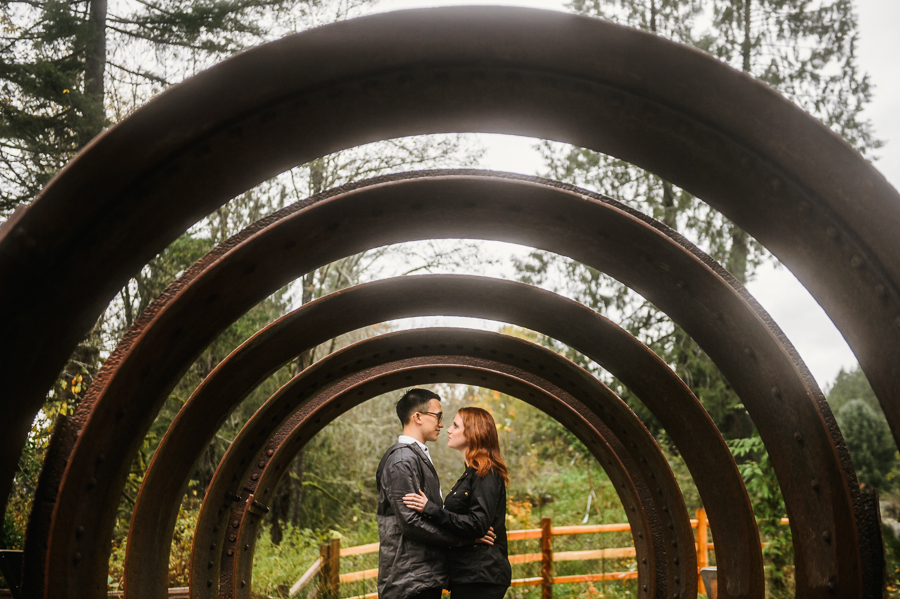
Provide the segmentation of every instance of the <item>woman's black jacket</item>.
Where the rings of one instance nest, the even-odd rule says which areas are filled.
[[[424,515],[448,531],[465,538],[482,538],[492,526],[496,535],[495,545],[474,544],[448,548],[448,565],[451,591],[454,584],[487,583],[509,585],[511,580],[511,567],[508,559],[506,521],[506,490],[504,482],[493,468],[485,477],[479,477],[475,468],[468,466],[445,499],[443,509],[436,503],[430,501],[425,504]]]

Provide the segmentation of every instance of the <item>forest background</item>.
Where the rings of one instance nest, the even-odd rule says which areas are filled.
[[[62,1],[5,2],[0,10],[3,45],[0,49],[0,213],[4,218],[23,205],[88,141],[167,87],[244,48],[305,28],[378,10],[379,5],[363,0],[200,0]],[[155,447],[177,410],[218,362],[256,330],[298,306],[345,287],[380,278],[429,272],[480,272],[534,284],[576,299],[620,323],[661,355],[699,397],[730,444],[752,496],[764,539],[770,595],[793,595],[789,530],[773,523],[785,515],[777,485],[751,420],[719,370],[686,334],[642,298],[601,273],[561,257],[517,247],[458,240],[404,244],[357,255],[316,270],[262,302],[215,341],[176,388],[143,445],[122,498],[110,570],[110,590],[121,588],[121,562],[134,499]],[[609,18],[693,45],[765,81],[822,120],[871,159],[883,143],[865,115],[874,90],[857,60],[858,31],[853,1],[840,0],[575,0],[566,10]],[[460,135],[398,139],[339,153],[298,167],[240,196],[199,223],[146,266],[120,293],[74,354],[34,424],[4,520],[2,546],[20,549],[31,497],[55,417],[74,411],[105,359],[140,312],[187,267],[219,243],[269,213],[339,184],[391,172],[437,167],[479,166],[492,149],[486,136]],[[374,471],[379,456],[399,431],[392,408],[397,394],[387,394],[348,413],[317,436],[296,461],[277,493],[257,556],[255,591],[277,597],[308,567],[322,540],[337,533],[347,545],[376,541]],[[624,513],[604,474],[585,448],[555,421],[515,399],[484,389],[439,385],[449,416],[461,405],[479,404],[494,413],[513,478],[509,495],[510,529],[536,527],[541,516],[551,516],[557,524],[625,522]],[[609,157],[561,144],[532,141],[541,161],[540,174],[599,191],[658,218],[701,246],[745,283],[775,260],[752,238],[700,201],[670,183]],[[531,332],[483,322],[416,319],[358,331],[316,349],[279,371],[231,415],[197,467],[179,518],[170,567],[170,586],[185,585],[187,560],[198,503],[224,450],[253,411],[290,377],[323,356],[364,337],[411,326],[446,324],[493,328],[547,345],[588,369],[627,400],[660,443],[681,483],[689,511],[702,507],[687,472],[660,426],[626,388],[578,353]],[[896,571],[897,453],[874,395],[858,368],[847,368],[826,386],[866,492],[877,490],[883,500],[892,577]],[[445,488],[461,473],[461,460],[439,442],[435,457]],[[573,585],[557,594],[624,596],[635,591],[627,582],[603,586]],[[566,541],[572,546],[628,546],[627,535]],[[582,563],[584,571],[632,568],[628,561],[614,564]],[[530,591],[514,588],[509,596],[527,596]],[[518,566],[514,576],[535,575]]]

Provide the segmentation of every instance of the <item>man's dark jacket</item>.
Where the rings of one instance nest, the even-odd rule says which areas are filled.
[[[423,513],[431,520],[439,524],[443,529],[467,539],[482,538],[492,526],[497,537],[493,545],[469,543],[448,549],[449,589],[453,590],[454,585],[461,584],[486,583],[509,586],[511,581],[511,568],[507,551],[506,512],[506,490],[504,482],[496,470],[492,469],[483,477],[479,476],[476,469],[469,466],[445,499],[442,510],[439,502],[428,500]]]
[[[422,490],[428,498],[440,499],[439,479],[432,463],[418,445],[397,443],[387,450],[378,467],[376,477],[379,494],[377,513],[380,540],[379,559],[379,571],[377,585],[379,599],[404,599],[427,589],[448,587],[446,553],[447,547],[462,545],[463,539],[441,529],[418,512],[406,507],[402,500],[404,495]]]

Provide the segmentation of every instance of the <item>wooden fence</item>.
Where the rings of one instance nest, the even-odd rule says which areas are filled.
[[[516,554],[508,556],[511,564],[541,562],[541,576],[512,580],[512,586],[542,586],[542,599],[551,599],[553,585],[560,584],[637,579],[636,571],[557,576],[553,576],[553,562],[576,561],[619,558],[633,558],[636,554],[634,547],[576,551],[553,552],[552,538],[556,536],[621,532],[631,531],[628,524],[609,524],[553,527],[550,518],[543,518],[541,528],[507,532],[508,541],[519,541],[529,539],[541,539],[541,553]],[[340,574],[340,558],[377,552],[379,547],[378,543],[342,548],[337,538],[322,546],[320,556],[290,590],[290,595],[294,596],[318,575],[320,589],[325,596],[335,598],[340,597],[340,585],[378,577],[378,568]],[[696,519],[691,520],[692,527],[696,529],[696,538],[699,592],[704,593],[703,581],[699,576],[699,570],[709,566],[709,553],[715,548],[708,538],[708,522],[705,510],[696,511]],[[376,592],[350,599],[377,599]],[[787,525],[787,518],[781,521]]]

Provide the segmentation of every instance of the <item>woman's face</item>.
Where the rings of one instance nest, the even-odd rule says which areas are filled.
[[[461,416],[457,414],[454,419],[448,430],[448,447],[454,449],[461,451],[466,451],[467,443],[464,433],[464,428]]]

